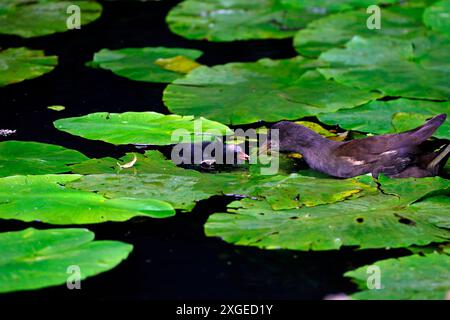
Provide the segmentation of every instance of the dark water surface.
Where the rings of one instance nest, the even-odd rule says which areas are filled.
[[[283,299],[322,299],[327,293],[355,292],[356,286],[341,275],[346,271],[382,259],[406,254],[407,250],[375,250],[353,251],[348,248],[338,251],[319,252],[269,251],[229,245],[219,239],[204,237],[203,225],[209,215],[215,212],[224,212],[231,198],[215,197],[199,203],[192,213],[178,213],[176,217],[167,219],[136,219],[123,223],[108,223],[84,226],[95,232],[96,238],[125,241],[134,245],[134,250],[127,260],[111,271],[83,281],[81,290],[69,290],[62,286],[34,291],[0,295],[0,301],[35,301],[81,299],[212,299],[216,298]],[[167,12],[177,1],[165,1],[136,2],[104,1],[104,13],[99,20],[77,31],[30,39],[0,35],[0,48],[25,46],[59,56],[59,65],[54,71],[36,79],[0,88],[0,129],[17,129],[17,134],[9,139],[37,141],[56,144],[79,150],[90,157],[119,156],[133,147],[116,147],[102,142],[85,140],[54,129],[52,122],[56,119],[96,112],[154,111],[168,113],[162,102],[162,95],[165,85],[132,81],[115,75],[108,71],[87,68],[83,65],[92,59],[93,53],[103,48],[158,46],[194,48],[205,51],[199,63],[213,65],[236,61],[255,61],[262,57],[285,58],[296,56],[290,40],[251,41],[227,43],[210,43],[203,41],[190,41],[170,33],[164,21]],[[0,231],[20,230],[27,227],[50,228],[55,226],[1,220]],[[46,109],[50,105],[64,105],[67,109],[61,113]]]

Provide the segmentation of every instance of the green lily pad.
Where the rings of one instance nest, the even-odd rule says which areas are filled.
[[[424,11],[423,17],[424,23],[433,30],[440,32],[449,37],[450,37],[450,0],[443,0],[433,4]]]
[[[166,19],[171,31],[189,39],[216,41],[227,41],[257,39],[285,38],[293,36],[297,30],[301,29],[311,21],[331,13],[357,8],[363,8],[373,4],[397,2],[393,0],[362,0],[358,1],[350,0],[337,1],[329,0],[307,0],[303,1],[291,0],[251,0],[247,1],[233,0],[186,0],[179,4],[170,11]]]
[[[118,161],[112,158],[94,159],[72,166],[72,171],[79,173],[88,174],[80,179],[71,183],[69,187],[98,193],[108,198],[129,197],[141,199],[156,198],[170,203],[174,208],[186,211],[192,210],[197,201],[209,198],[216,193],[209,191],[211,181],[204,181],[205,185],[204,190],[193,189],[195,185],[200,184],[202,174],[194,170],[184,169],[176,166],[172,161],[165,159],[163,155],[157,151],[147,151],[145,155],[136,154],[137,161],[132,168],[119,170],[117,163],[126,163],[132,160],[133,156],[129,154]],[[210,176],[214,178],[214,175],[205,175],[206,177]]]
[[[68,31],[67,20],[73,13],[67,13],[68,6],[77,5],[80,9],[81,26],[92,22],[100,17],[102,11],[102,7],[99,3],[92,1],[77,1],[41,0],[32,1],[30,0],[3,0],[0,4],[0,34],[6,34],[17,35],[25,38],[48,35],[55,33]]]
[[[196,142],[204,140],[208,141],[211,140],[211,134],[222,135],[232,132],[227,126],[217,122],[202,118],[195,118],[192,116],[164,115],[156,112],[137,112],[113,113],[101,112],[79,117],[62,119],[55,121],[54,124],[57,129],[92,140],[100,140],[114,144],[131,144],[162,145],[177,144],[182,138],[184,142]]]
[[[429,118],[441,113],[446,113],[450,115],[450,102],[439,102],[402,99],[387,101],[374,101],[362,106],[354,108],[350,110],[339,110],[339,112],[322,114],[318,115],[319,120],[324,123],[330,125],[337,125],[347,130],[354,130],[376,134],[381,134],[396,133],[412,129],[421,125]],[[447,119],[445,123],[435,132],[434,136],[439,138],[450,139],[450,119]],[[403,114],[399,117],[404,120],[399,126],[398,121],[398,114]]]
[[[294,38],[294,48],[302,55],[312,57],[317,57],[323,52],[332,48],[341,46],[351,39],[354,35],[362,36],[366,38],[377,36],[387,36],[410,39],[425,34],[426,30],[423,25],[422,20],[423,8],[403,8],[394,7],[392,8],[383,8],[382,12],[381,29],[368,29],[366,24],[369,14],[364,10],[351,11],[334,14],[311,22],[306,28],[297,32]]]
[[[175,212],[170,204],[159,200],[146,198],[145,199],[125,198],[108,199],[98,194],[64,187],[64,185],[79,179],[81,175],[43,175],[39,176],[15,176],[0,178],[0,219],[15,219],[25,221],[40,221],[52,224],[82,224],[97,223],[107,221],[125,221],[137,216],[160,218],[173,216]]]
[[[0,250],[2,254],[0,258],[0,292],[7,292],[37,289],[52,286],[66,284],[71,274],[70,267],[74,266],[79,268],[81,280],[109,270],[118,265],[122,260],[126,259],[132,250],[133,246],[119,241],[94,241],[94,234],[86,229],[58,229],[40,230],[29,228],[21,231],[0,233]]]
[[[367,280],[370,275],[367,272],[369,266],[361,267],[355,270],[345,273],[345,277],[351,277],[358,285],[361,291],[352,295],[354,299],[385,300],[445,300],[447,294],[450,290],[450,256],[444,254],[432,253],[424,256],[416,255],[409,256],[396,259],[390,259],[378,261],[372,265],[378,267],[380,271],[380,279],[381,289],[367,289]]]
[[[317,71],[310,71],[321,64],[317,62],[298,57],[293,59],[279,60],[262,59],[256,62],[248,63],[232,63],[210,67],[203,66],[196,69],[183,78],[176,80],[165,89],[163,98],[164,102],[172,112],[185,115],[191,114],[204,116],[210,119],[233,125],[252,123],[262,120],[270,122],[286,119],[296,119],[321,113],[334,111],[344,108],[352,108],[382,96],[378,93],[368,92],[341,85],[333,81],[326,80]]]
[[[11,48],[0,51],[0,87],[30,79],[36,78],[53,70],[57,64],[58,58],[55,56],[45,56],[43,51],[39,50],[33,50],[22,47],[23,48]]]
[[[410,98],[441,100],[450,100],[450,90],[448,83],[450,68],[450,62],[447,51],[450,47],[450,40],[446,40],[441,37],[435,35],[428,38],[419,38],[412,40],[403,40],[385,37],[378,37],[364,38],[357,36],[347,43],[345,49],[332,49],[321,54],[319,58],[330,64],[330,68],[322,68],[318,70],[329,79],[333,79],[340,83],[367,90],[379,90],[386,95]]]
[[[89,159],[81,153],[77,151],[64,148],[60,146],[35,142],[13,141],[0,142],[0,177],[16,175],[35,175],[55,173],[62,173],[70,171],[69,165],[85,161]]]
[[[136,161],[133,168],[118,170],[117,160],[110,158],[89,160],[71,167],[73,172],[85,174],[82,178],[69,184],[69,187],[101,194],[107,198],[128,197],[143,199],[150,198],[157,198],[170,203],[176,208],[188,211],[192,209],[197,201],[209,198],[214,195],[220,195],[227,194],[248,197],[257,197],[267,199],[271,205],[276,210],[329,203],[362,196],[374,189],[354,179],[341,180],[321,179],[294,174],[288,175],[279,174],[270,176],[260,175],[256,170],[225,173],[202,173],[192,170],[179,168],[157,151],[149,151],[142,155],[136,155]],[[127,163],[135,156],[129,155],[119,160],[119,163]]]
[[[94,54],[94,59],[88,66],[98,67],[109,70],[118,75],[132,80],[150,82],[169,83],[191,70],[199,66],[194,60],[201,56],[202,52],[198,50],[178,48],[152,47],[144,48],[127,48],[115,50],[103,49]]]
[[[450,222],[450,218],[447,213],[450,206],[447,197],[437,195],[416,203],[413,202],[427,195],[433,195],[437,192],[444,192],[448,194],[449,182],[439,177],[434,178],[412,179],[381,180],[384,193],[372,194],[355,199],[311,207],[277,211],[273,210],[267,201],[245,199],[229,205],[231,213],[217,213],[210,216],[205,226],[205,231],[208,236],[217,236],[230,243],[269,249],[314,250],[325,250],[338,249],[342,246],[356,246],[360,248],[405,247],[415,244],[424,245],[434,242],[444,242],[450,240],[450,232],[446,229],[438,227]]]

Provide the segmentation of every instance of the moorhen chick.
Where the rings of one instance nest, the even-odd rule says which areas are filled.
[[[234,144],[226,144],[220,138],[216,138],[216,140],[212,142],[188,143],[181,143],[176,145],[172,148],[171,157],[172,161],[176,164],[191,165],[199,165],[202,167],[207,168],[217,164],[229,164],[233,165],[242,163],[249,159],[249,156],[245,153],[240,145]]]
[[[423,125],[415,129],[396,134],[387,134],[343,142],[330,140],[303,126],[289,121],[284,121],[274,124],[271,129],[279,129],[278,146],[275,139],[268,138],[271,150],[277,147],[280,152],[294,152],[302,154],[307,164],[313,169],[335,177],[346,178],[371,173],[376,179],[380,173],[396,178],[436,176],[448,158],[450,151],[450,144],[438,151],[427,151],[423,143],[429,139],[446,118],[446,114],[440,114],[430,119]]]

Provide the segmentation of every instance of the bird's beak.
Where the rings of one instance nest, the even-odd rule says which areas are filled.
[[[245,161],[250,159],[249,155],[248,155],[242,151],[239,151],[238,154],[238,158],[241,160]]]

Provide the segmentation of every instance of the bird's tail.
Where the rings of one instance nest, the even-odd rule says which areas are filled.
[[[417,128],[407,132],[408,136],[412,139],[418,144],[419,144],[425,141],[430,138],[437,129],[443,124],[446,119],[447,115],[445,114],[440,114],[428,120],[428,121],[423,125]]]

